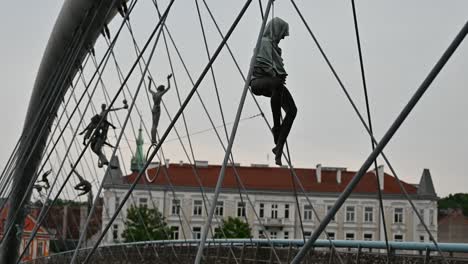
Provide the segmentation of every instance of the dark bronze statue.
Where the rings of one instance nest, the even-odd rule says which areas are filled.
[[[151,94],[152,94],[153,102],[152,114],[153,120],[151,132],[151,138],[152,144],[156,144],[156,137],[157,129],[159,122],[161,111],[160,105],[162,100],[162,96],[170,89],[170,80],[173,74],[169,74],[167,77],[167,87],[166,89],[164,85],[159,85],[156,90],[156,92],[151,90],[151,86],[153,82],[153,81],[150,76],[149,79],[149,84],[148,89]]]
[[[51,170],[50,170],[46,171],[46,172],[42,174],[41,180],[38,181],[38,183],[43,182],[44,184],[44,186],[43,186],[45,190],[49,189],[50,187],[50,185],[48,179],[49,174],[53,171]]]
[[[107,142],[106,143],[109,127],[116,128],[114,125],[107,120],[107,116],[109,112],[116,111],[129,108],[125,99],[123,102],[124,106],[119,108],[107,109],[106,103],[101,105],[101,113],[92,117],[91,121],[88,125],[80,134],[81,135],[85,133],[83,140],[83,144],[86,145],[86,140],[89,139],[91,144],[91,148],[93,152],[97,154],[99,158],[98,165],[100,168],[104,165],[108,165],[109,163],[102,151],[103,146],[106,145],[113,147],[112,145]]]
[[[83,178],[77,171],[73,169],[73,164],[71,165],[73,173],[79,178],[79,182],[75,187],[74,185],[74,189],[78,191],[82,191],[82,193],[79,193],[78,196],[82,196],[88,194],[92,189],[91,183]]]

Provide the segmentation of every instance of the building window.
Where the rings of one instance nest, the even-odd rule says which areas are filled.
[[[364,222],[370,223],[373,222],[373,207],[365,207],[364,210]]]
[[[270,234],[270,239],[276,239],[277,237],[277,232],[275,231],[271,231]]]
[[[193,215],[196,216],[200,216],[202,215],[203,205],[202,201],[200,200],[194,200],[193,207]]]
[[[355,238],[355,234],[353,233],[346,233],[345,235],[345,239],[348,240],[354,240]]]
[[[264,217],[264,203],[260,203],[259,206],[259,217],[262,218]]]
[[[403,240],[403,235],[401,234],[394,234],[394,241],[398,242],[402,242]]]
[[[113,236],[113,240],[118,240],[119,226],[116,224],[114,224],[113,227],[113,233],[112,231]]]
[[[303,234],[304,238],[307,239],[311,237],[311,232],[309,231],[305,231]]]
[[[42,256],[44,256],[44,243],[46,242],[42,241],[38,241],[37,244],[37,257]]]
[[[116,213],[118,206],[119,208],[120,202],[120,198],[119,196],[115,196],[114,213],[115,211]]]
[[[172,212],[171,210],[172,215],[179,215],[180,213],[180,200],[178,199],[173,199],[172,202]]]
[[[245,202],[238,202],[237,205],[237,216],[240,217],[245,217],[246,215],[246,206]]]
[[[29,257],[31,254],[32,248],[30,245],[25,252],[24,256],[27,257]],[[21,245],[21,247],[20,247],[22,250],[22,252],[25,248],[26,243],[27,245],[27,240],[22,240]]]
[[[272,204],[271,207],[271,218],[276,219],[278,218],[278,204]]]
[[[284,239],[289,239],[289,233],[290,232],[286,231],[284,233]]]
[[[289,204],[285,204],[284,207],[284,217],[285,219],[289,219]]]
[[[331,205],[327,205],[327,213],[330,212],[333,206]],[[334,214],[331,220],[331,221],[335,221],[335,216]]]
[[[364,233],[363,238],[365,241],[372,241],[373,239],[373,234],[371,233]]]
[[[425,211],[424,209],[420,209],[419,211],[420,217],[421,215],[420,224],[422,224],[424,223],[425,215]]]
[[[170,227],[171,231],[171,239],[175,240],[179,239],[179,226],[172,226]]]
[[[395,208],[394,211],[394,223],[403,223],[403,208]]]
[[[419,238],[420,242],[425,242],[425,236],[424,235],[420,235]]]
[[[224,209],[223,211],[224,206],[224,202],[222,201],[217,201],[215,210],[215,214],[218,216],[223,216],[223,215]]]
[[[353,206],[346,206],[346,222],[355,222],[355,207]]]
[[[429,223],[431,226],[434,225],[434,211],[435,210],[431,209],[429,211]]]
[[[307,221],[312,221],[312,215],[313,211],[312,210],[312,206],[310,205],[304,205],[303,216],[304,220]]]
[[[259,238],[265,238],[263,230],[259,230],[258,234],[259,232]]]
[[[148,199],[146,198],[139,198],[139,206],[142,207],[148,207]]]
[[[335,240],[335,233],[333,232],[327,232],[327,239],[334,240]]]
[[[192,228],[193,234],[193,239],[201,239],[201,227],[194,227]]]

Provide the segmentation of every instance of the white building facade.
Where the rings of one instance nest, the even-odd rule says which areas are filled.
[[[342,168],[326,168],[319,165],[314,169],[297,169],[296,173],[305,189],[307,196],[297,187],[297,201],[288,169],[254,165],[249,167],[237,166],[236,170],[247,189],[242,191],[242,201],[234,177],[234,170],[228,168],[225,183],[219,197],[213,221],[213,227],[219,226],[220,221],[229,217],[238,217],[249,223],[254,238],[300,239],[311,234],[319,223],[314,210],[321,220],[335,202],[338,196],[355,173]],[[427,233],[408,201],[399,189],[395,178],[383,172],[383,167],[379,167],[378,173],[370,172],[366,174],[351,196],[341,208],[327,227],[326,231],[331,239],[348,240],[385,240],[377,193],[376,173],[380,179],[388,238],[394,241],[429,241]],[[156,165],[149,169],[141,184],[138,184],[132,195],[123,208],[121,216],[116,219],[106,237],[106,243],[114,243],[122,240],[126,210],[132,204],[159,209],[172,231],[172,239],[200,238],[203,226],[207,218],[205,203],[191,166],[186,164],[171,164],[160,168]],[[403,184],[431,232],[437,240],[437,198],[429,171],[425,168],[419,185]],[[136,173],[124,177],[118,168],[105,178],[104,205],[112,216],[126,193]],[[208,201],[212,200],[213,192],[220,166],[200,162],[196,168]],[[103,214],[103,228],[109,221],[109,217]]]

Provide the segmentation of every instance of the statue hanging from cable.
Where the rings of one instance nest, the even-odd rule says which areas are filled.
[[[148,89],[152,96],[154,104],[152,109],[152,113],[153,121],[151,132],[151,140],[153,145],[157,144],[156,143],[156,137],[157,129],[159,122],[161,111],[160,105],[162,100],[162,96],[170,89],[170,80],[173,74],[169,74],[167,77],[167,87],[166,89],[164,85],[159,85],[156,90],[156,92],[150,89],[153,82],[153,81],[150,76],[149,79],[149,84]]]
[[[108,165],[109,163],[102,150],[103,146],[106,145],[113,147],[110,143],[107,142],[107,135],[109,127],[116,128],[114,125],[107,120],[107,116],[109,112],[116,111],[123,109],[127,109],[128,105],[126,100],[123,101],[124,106],[119,108],[107,109],[106,103],[101,105],[101,113],[92,117],[91,121],[88,125],[79,135],[85,134],[83,140],[83,144],[87,145],[86,139],[90,141],[92,151],[98,155],[99,159],[98,163],[98,167],[103,167],[103,165]]]

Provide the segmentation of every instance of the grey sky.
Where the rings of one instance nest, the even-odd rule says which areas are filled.
[[[389,1],[357,0],[357,9],[370,99],[376,137],[380,138],[386,130],[467,19],[468,2],[463,0],[455,1]],[[298,167],[313,167],[318,163],[328,166],[346,167],[356,171],[370,152],[369,138],[293,9],[288,0],[276,0],[275,15],[284,18],[290,25],[290,36],[281,43],[286,70],[289,74],[287,85],[295,100],[299,111],[289,139],[294,165]],[[465,163],[468,156],[468,123],[466,119],[468,70],[468,44],[465,40],[385,150],[400,177],[408,182],[417,183],[424,168],[430,168],[438,195],[466,191],[468,175]],[[63,1],[10,1],[3,5],[5,12],[0,18],[0,55],[2,59],[0,71],[3,87],[0,121],[3,125],[1,136],[3,140],[0,156],[0,169],[4,166],[20,133],[36,73],[48,38]],[[298,4],[363,114],[365,110],[352,18],[350,1],[299,1]],[[207,62],[193,1],[179,1],[175,4],[167,22],[195,79]],[[234,150],[236,161],[246,165],[252,163],[274,163],[271,154],[272,140],[262,119],[257,117],[240,123]],[[242,81],[227,53],[223,52],[214,66],[227,122],[233,121],[242,88]],[[260,24],[257,0],[252,5],[229,42],[242,68],[246,72]],[[222,162],[223,153],[212,132],[192,136],[197,158],[215,164]],[[157,21],[151,1],[140,1],[132,20],[140,45]],[[242,6],[243,1],[208,0],[222,29],[226,31]],[[198,101],[194,100],[187,109],[188,124],[191,133],[211,127]],[[200,89],[201,96],[205,99],[216,124],[222,124],[209,74]],[[162,41],[150,70],[161,81],[170,70]],[[119,61],[127,71],[135,57],[126,32],[116,50]],[[165,146],[165,155],[174,162],[187,161],[177,141],[169,141]],[[174,58],[179,88],[184,98],[191,86],[179,62]],[[211,52],[216,48],[220,40],[209,18],[204,16]],[[110,67],[104,78],[111,94],[119,87],[114,68]],[[178,103],[175,90],[171,90],[164,99],[172,115],[178,110]],[[150,126],[151,117],[145,96],[137,99],[143,111],[146,125]],[[242,117],[254,116],[258,112],[249,95]],[[257,98],[270,121],[271,117],[267,98]],[[169,123],[164,113],[159,128],[160,133]],[[104,53],[102,37],[96,47],[99,57]],[[135,90],[138,79],[138,74],[131,81],[131,90]],[[112,33],[122,19],[118,18],[111,25]],[[128,157],[129,149],[122,142],[122,149]],[[185,135],[180,121],[176,127]],[[87,79],[91,77],[91,70],[86,69]],[[131,130],[125,132],[133,140]],[[172,132],[168,139],[173,139],[176,135]],[[129,166],[128,158],[121,162]],[[138,117],[134,114],[135,122],[138,127]],[[95,104],[100,103],[98,94]]]

